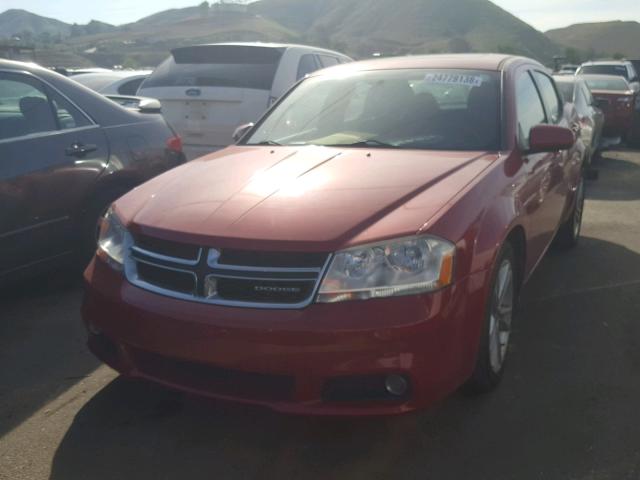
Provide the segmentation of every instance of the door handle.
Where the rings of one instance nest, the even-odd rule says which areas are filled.
[[[98,149],[97,145],[89,144],[84,144],[79,142],[75,142],[69,147],[65,150],[66,155],[78,158],[82,158],[87,154],[95,151]]]

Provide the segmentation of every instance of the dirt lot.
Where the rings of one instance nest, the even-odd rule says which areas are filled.
[[[86,352],[79,314],[81,287],[54,277],[33,282],[27,294],[22,288],[4,292],[0,304],[0,480],[225,479],[266,478],[368,479],[506,479],[619,480],[640,478],[640,154],[618,150],[597,161],[601,180],[591,183],[581,246],[571,253],[550,252],[526,289],[506,378],[497,393],[473,400],[457,394],[428,412],[386,419],[335,420],[285,417],[264,410],[225,405],[173,393],[148,384],[124,381]]]

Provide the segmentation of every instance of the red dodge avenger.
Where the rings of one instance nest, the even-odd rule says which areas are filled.
[[[224,400],[260,405],[292,414],[347,415],[396,414],[424,408],[464,385],[469,391],[484,392],[493,389],[503,376],[518,294],[551,244],[573,247],[579,238],[584,201],[583,146],[576,140],[556,86],[543,66],[526,58],[492,55],[451,55],[384,59],[340,66],[310,75],[296,86],[255,125],[246,127],[238,144],[165,173],[116,201],[103,219],[97,255],[85,273],[87,289],[83,310],[91,351],[124,376],[147,379],[179,390]]]

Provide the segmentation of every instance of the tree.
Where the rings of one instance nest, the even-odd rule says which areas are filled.
[[[200,12],[200,16],[204,18],[208,17],[210,12],[210,6],[208,2],[209,1],[203,1],[198,7]]]
[[[621,60],[625,58],[625,55],[621,53],[618,52],[613,54],[613,58],[616,60]]]
[[[127,56],[129,57],[126,57],[121,66],[125,69],[131,69],[135,70],[135,69],[139,68],[139,64],[137,60],[131,56]]]
[[[574,48],[568,47],[570,48],[566,48],[565,53],[565,58],[567,63],[572,64],[581,64],[583,61],[581,52]]]

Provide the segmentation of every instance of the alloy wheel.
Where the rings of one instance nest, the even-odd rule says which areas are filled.
[[[490,314],[489,337],[489,352],[491,368],[496,374],[501,371],[507,352],[511,332],[514,304],[515,282],[513,266],[509,259],[505,259],[500,266],[492,295],[492,302]]]

